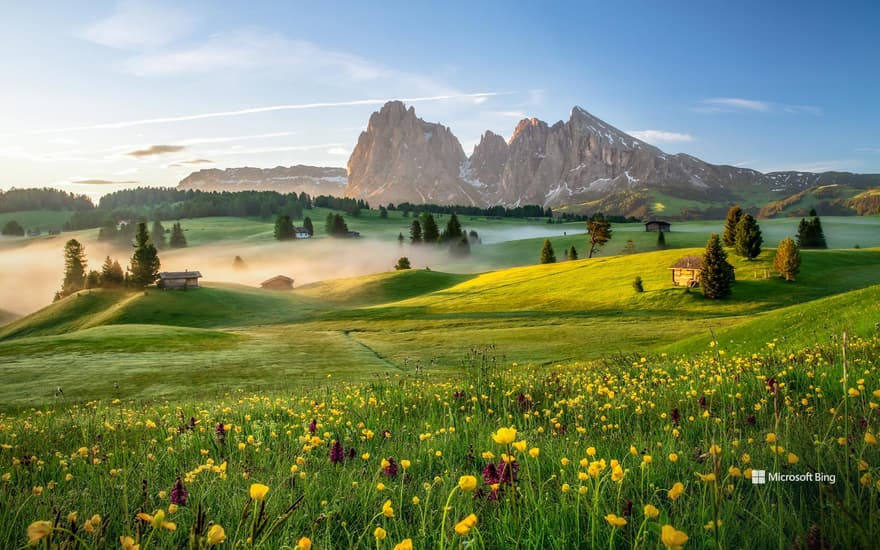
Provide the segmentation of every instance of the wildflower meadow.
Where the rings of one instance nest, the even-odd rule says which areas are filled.
[[[880,407],[879,337],[786,352],[775,339],[750,354],[729,354],[714,342],[704,353],[689,357],[639,356],[538,367],[499,364],[491,347],[470,350],[463,370],[449,377],[397,373],[365,384],[331,383],[294,392],[256,395],[235,392],[175,402],[96,401],[64,408],[36,408],[0,415],[0,548],[118,548],[138,550],[173,548],[379,548],[871,548],[880,537]],[[803,481],[754,483],[757,470]]]

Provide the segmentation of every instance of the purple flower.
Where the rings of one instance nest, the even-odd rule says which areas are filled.
[[[170,503],[181,506],[185,506],[188,497],[188,493],[180,477],[177,477],[176,482],[170,493]]]
[[[395,477],[398,473],[398,465],[393,457],[388,457],[387,459],[388,465],[382,469],[386,475],[390,477]]]
[[[495,464],[490,462],[484,468],[482,475],[485,484],[494,484],[500,482],[500,478]]]
[[[680,414],[678,408],[673,408],[671,411],[670,416],[672,420],[675,424],[678,424],[680,420]]]
[[[334,441],[330,451],[329,457],[331,464],[336,464],[341,463],[344,459],[344,450],[342,446],[338,441]]]
[[[310,434],[314,434],[317,430],[317,426],[316,419],[312,419],[312,420],[308,426],[308,430]]]

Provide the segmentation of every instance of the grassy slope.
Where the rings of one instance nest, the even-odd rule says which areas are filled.
[[[4,225],[10,220],[15,220],[26,229],[36,229],[38,226],[44,234],[51,228],[61,228],[68,219],[73,215],[73,211],[59,211],[38,210],[34,211],[25,211],[5,213],[0,213],[0,226]]]
[[[471,278],[472,276],[421,270],[403,270],[405,271],[382,273],[371,275],[323,281],[298,287],[293,294],[315,303],[331,304],[350,307],[379,304],[397,301],[441,290]]]

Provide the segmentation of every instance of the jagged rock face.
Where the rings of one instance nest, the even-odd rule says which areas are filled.
[[[282,193],[306,193],[313,196],[322,195],[343,195],[347,181],[347,176],[344,168],[297,165],[290,167],[278,167],[266,169],[248,167],[224,169],[203,169],[189,175],[179,183],[178,188],[208,191],[240,191],[245,190],[274,191]]]
[[[402,102],[393,101],[385,104],[382,109],[371,116],[366,131],[362,132],[348,163],[348,181],[347,196],[363,198],[375,204],[406,201],[416,203],[459,204],[481,204],[479,193],[461,178],[462,167],[467,159],[459,141],[448,128],[439,124],[426,122],[417,117],[413,108],[407,109]]]
[[[496,193],[504,167],[508,161],[510,152],[509,147],[504,138],[488,130],[483,135],[479,143],[475,148],[470,158],[463,169],[463,174],[467,182],[481,190],[484,195]]]

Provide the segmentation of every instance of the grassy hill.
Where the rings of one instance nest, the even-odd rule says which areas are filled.
[[[21,316],[17,314],[0,308],[0,328],[5,324],[9,323]]]

